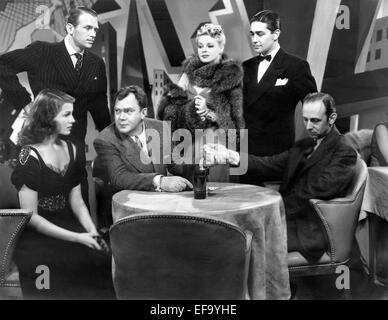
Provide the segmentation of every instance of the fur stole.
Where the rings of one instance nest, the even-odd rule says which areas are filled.
[[[173,83],[170,83],[165,86],[163,96],[158,107],[158,119],[171,121],[172,126],[172,130],[183,128],[191,130],[215,127],[226,129],[240,129],[244,128],[244,120],[242,116],[242,89],[243,71],[241,65],[237,62],[227,58],[224,54],[220,63],[212,63],[206,64],[202,63],[197,55],[193,55],[183,62],[183,71],[192,85],[211,89],[207,102],[208,108],[215,112],[217,116],[217,123],[213,123],[209,120],[201,121],[196,112],[193,100],[184,89]]]
[[[231,59],[228,59],[225,53],[219,63],[212,63],[206,64],[202,63],[197,55],[193,55],[191,56],[183,62],[183,71],[188,77],[191,83],[200,87],[206,87],[210,88],[215,92],[221,92],[229,90],[240,85],[243,79],[243,71],[241,65],[237,62]]]

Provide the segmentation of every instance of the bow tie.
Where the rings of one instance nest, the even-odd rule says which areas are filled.
[[[264,56],[260,55],[256,57],[256,61],[259,63],[263,61],[264,60],[266,60],[270,62],[272,58],[271,55],[268,55]]]

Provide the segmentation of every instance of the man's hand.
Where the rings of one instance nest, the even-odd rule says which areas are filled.
[[[238,152],[228,149],[224,145],[220,144],[204,144],[204,166],[213,166],[219,164],[225,164],[238,165],[240,161],[240,156]]]
[[[193,187],[191,183],[186,179],[182,177],[176,176],[168,176],[163,178],[161,182],[161,189],[162,191],[173,192],[180,192],[186,190],[187,188],[192,189]]]
[[[204,165],[207,166],[213,166],[217,164],[224,164],[228,163],[229,157],[229,151],[226,147],[221,144],[205,144],[204,147]]]

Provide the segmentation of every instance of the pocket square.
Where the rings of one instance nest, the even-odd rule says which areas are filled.
[[[283,86],[287,84],[288,82],[288,78],[280,79],[279,77],[276,81],[275,86]]]

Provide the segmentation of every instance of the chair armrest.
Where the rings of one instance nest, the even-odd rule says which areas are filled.
[[[326,221],[329,225],[334,224],[334,227],[341,219],[341,213],[349,213],[349,210],[354,209],[357,211],[357,207],[360,203],[360,200],[363,196],[358,193],[363,193],[363,188],[354,196],[348,196],[339,198],[335,198],[330,200],[310,199],[309,201],[314,209],[318,214],[320,218],[325,224]],[[359,216],[359,208],[357,212],[353,214]],[[349,215],[345,218],[349,221]]]
[[[355,197],[346,197],[329,200],[310,199],[310,203],[322,222],[327,234],[329,245],[329,254],[333,262],[340,262],[348,258],[350,246],[345,244],[351,244],[359,216],[362,197],[358,196]]]

